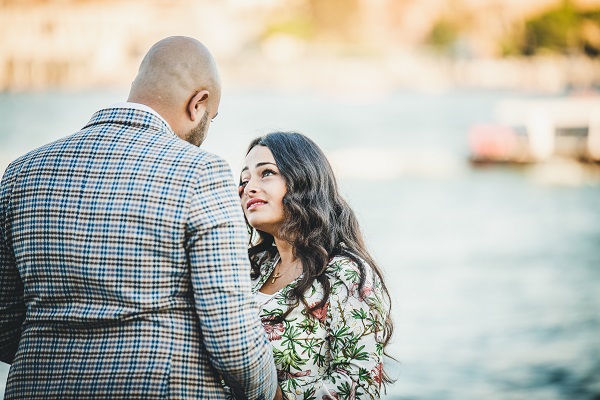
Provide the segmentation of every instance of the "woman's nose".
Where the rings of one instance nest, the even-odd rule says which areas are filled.
[[[252,179],[250,180],[249,180],[244,188],[244,192],[247,194],[253,194],[258,192],[258,188],[257,187],[254,183]]]

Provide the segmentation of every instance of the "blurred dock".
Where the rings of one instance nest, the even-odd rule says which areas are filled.
[[[469,143],[472,163],[503,163],[520,164],[544,162],[557,157],[583,162],[600,163],[600,95],[593,93],[574,96],[539,99],[508,99],[498,102],[494,112],[497,122],[473,125],[469,132]]]

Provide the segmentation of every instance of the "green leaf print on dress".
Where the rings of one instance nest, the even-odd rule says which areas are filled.
[[[358,266],[350,258],[338,256],[331,260],[325,273],[331,286],[329,301],[322,307],[309,313],[301,301],[282,321],[277,322],[288,308],[287,293],[294,287],[295,281],[274,294],[271,299],[261,306],[260,315],[265,329],[272,344],[281,388],[288,399],[378,399],[382,380],[382,364],[383,346],[379,341],[386,315],[381,284],[370,268],[366,268],[365,283],[359,294],[360,273]],[[310,289],[305,292],[304,298],[309,307],[319,304],[323,297],[323,288],[316,280]],[[261,274],[253,283],[253,291],[258,291],[274,269],[274,263],[271,259],[260,267]]]

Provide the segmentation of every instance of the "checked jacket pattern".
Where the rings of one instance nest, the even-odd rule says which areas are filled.
[[[381,332],[388,309],[382,295],[381,283],[371,269],[367,267],[366,282],[360,294],[358,288],[360,278],[357,264],[347,257],[337,256],[331,260],[325,273],[331,285],[331,294],[326,305],[309,314],[301,302],[282,322],[274,323],[275,317],[283,314],[288,309],[286,296],[297,280],[277,292],[265,303],[260,306],[260,316],[273,348],[280,385],[287,399],[319,400],[350,399],[379,399],[381,390],[383,349],[381,342]],[[260,266],[260,275],[253,283],[255,293],[259,290],[271,274],[277,261],[276,257]],[[309,306],[317,305],[323,297],[322,286],[316,280],[304,296]]]
[[[239,398],[273,398],[276,378],[271,349],[254,307],[246,248],[248,234],[229,166],[221,159],[182,140],[154,113],[137,109],[124,107],[99,110],[81,131],[33,151],[11,163],[3,177],[0,192],[0,360],[11,365],[6,388],[6,399],[225,399],[221,378],[237,391]]]

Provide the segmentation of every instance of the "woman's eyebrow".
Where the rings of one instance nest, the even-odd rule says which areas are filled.
[[[255,168],[257,168],[266,165],[273,165],[277,167],[277,164],[270,162],[260,162],[256,164]],[[249,168],[250,167],[246,166],[240,171],[243,172],[249,170]]]
[[[274,163],[270,162],[261,162],[256,164],[256,167],[258,167],[270,164],[271,165],[278,166]]]

